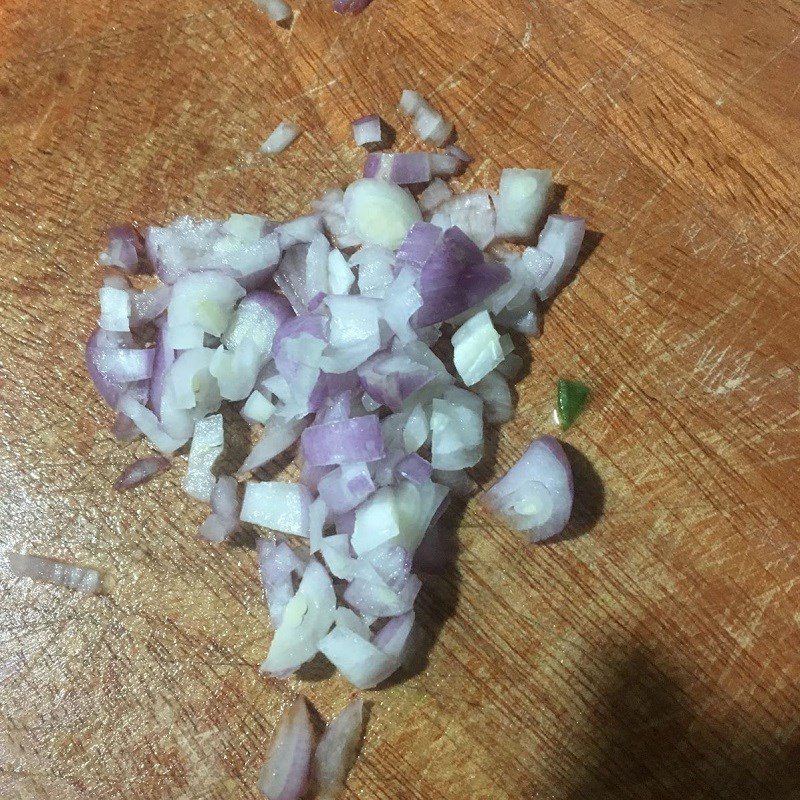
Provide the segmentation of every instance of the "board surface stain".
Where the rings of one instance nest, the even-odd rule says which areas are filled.
[[[364,155],[350,143],[349,122],[378,111],[397,127],[399,148],[416,143],[393,109],[402,88],[418,88],[456,122],[460,142],[476,159],[461,185],[495,187],[501,166],[553,167],[566,212],[586,216],[592,233],[580,274],[548,310],[542,339],[529,342],[531,371],[518,388],[518,413],[490,442],[491,461],[475,473],[484,485],[516,459],[533,436],[548,430],[557,377],[581,379],[593,387],[592,404],[566,437],[578,476],[578,504],[569,537],[530,548],[471,503],[448,518],[459,529],[455,569],[426,583],[417,605],[424,640],[410,672],[383,691],[364,693],[372,704],[366,746],[348,784],[347,799],[452,800],[800,797],[797,756],[800,578],[798,466],[798,138],[800,134],[800,18],[798,3],[682,0],[465,3],[377,0],[358,18],[337,17],[323,0],[301,2],[291,30],[277,28],[247,1],[114,2],[11,0],[0,11],[0,317],[5,344],[0,355],[0,551],[25,549],[97,566],[108,579],[108,594],[91,598],[13,578],[0,555],[0,796],[13,799],[255,800],[257,776],[281,709],[301,689],[327,718],[344,706],[352,692],[340,678],[275,682],[257,673],[270,636],[250,544],[210,547],[193,535],[204,510],[180,491],[180,468],[126,495],[110,485],[144,445],[121,447],[107,433],[110,420],[83,371],[82,345],[97,316],[98,255],[107,226],[126,220],[161,223],[185,212],[209,217],[239,210],[283,217],[300,213],[324,190],[354,178]],[[306,133],[275,161],[257,155],[258,145],[283,117],[298,120]]]

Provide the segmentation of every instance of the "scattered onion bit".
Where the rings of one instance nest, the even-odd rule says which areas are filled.
[[[7,554],[12,571],[19,577],[26,577],[94,595],[101,590],[101,578],[99,572],[91,568],[71,564],[55,559],[27,554],[21,554],[9,551]]]
[[[270,155],[275,155],[283,151],[291,145],[301,133],[301,128],[295,123],[288,121],[282,121],[276,127],[267,139],[262,144],[260,148],[261,152]]]
[[[346,777],[356,758],[363,732],[363,699],[357,698],[348,705],[329,723],[316,748],[313,761],[314,797],[318,800],[335,800],[344,789]]]
[[[138,459],[131,464],[122,472],[113,485],[116,490],[121,491],[133,488],[147,482],[159,474],[167,470],[170,465],[170,461],[162,456],[155,456]]]
[[[260,772],[259,788],[268,800],[300,800],[308,785],[314,738],[306,702],[302,696],[298,696],[283,714],[279,722],[268,760]]]

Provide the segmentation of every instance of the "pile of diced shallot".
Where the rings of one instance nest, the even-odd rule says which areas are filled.
[[[184,490],[211,507],[199,534],[220,543],[247,522],[269,534],[258,542],[258,556],[274,634],[262,670],[284,678],[321,653],[357,688],[375,687],[399,669],[414,622],[414,602],[420,587],[414,556],[422,546],[428,559],[439,544],[434,531],[452,492],[469,493],[475,486],[468,472],[484,456],[484,425],[506,422],[512,416],[511,382],[522,365],[508,332],[539,335],[539,301],[552,298],[575,267],[585,228],[582,218],[552,214],[539,226],[551,182],[550,170],[503,169],[498,190],[454,191],[447,180],[466,169],[470,156],[453,145],[431,152],[371,152],[362,178],[313,202],[311,213],[280,223],[255,214],[233,214],[225,220],[183,218],[139,231],[130,226],[113,230],[100,262],[108,268],[100,296],[100,321],[87,346],[87,365],[98,391],[117,414],[113,431],[123,441],[143,434],[161,455],[136,461],[118,480],[117,488],[130,488],[165,470],[174,455],[189,446]],[[571,471],[560,444],[549,436],[534,441],[519,463],[484,496],[486,503],[534,541],[561,532],[570,516],[573,493]],[[221,406],[226,400],[258,432],[255,444],[234,474],[219,474],[215,466],[226,442]],[[443,148],[453,128],[415,92],[405,92],[401,104],[422,139]],[[296,452],[302,468],[299,482],[265,479],[261,470],[287,451]],[[379,149],[383,121],[373,115],[353,123],[357,142]]]

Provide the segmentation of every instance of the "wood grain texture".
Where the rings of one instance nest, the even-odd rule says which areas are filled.
[[[291,31],[275,27],[246,0],[143,0],[132,4],[79,0],[4,0],[0,8],[0,318],[5,343],[0,354],[0,550],[25,548],[101,567],[110,581],[107,596],[90,598],[12,578],[0,558],[0,797],[24,800],[228,800],[257,797],[256,777],[281,707],[301,689],[326,717],[343,707],[351,692],[339,678],[275,683],[256,673],[270,637],[251,548],[202,545],[192,534],[203,510],[179,491],[179,472],[123,496],[110,483],[142,447],[120,448],[106,433],[109,419],[83,373],[82,344],[96,317],[97,255],[106,226],[119,220],[164,221],[182,212],[211,216],[235,210],[295,215],[325,188],[351,180],[363,158],[349,140],[348,121],[372,110],[389,117],[402,87],[419,87],[457,123],[461,143],[478,157],[464,184],[495,186],[501,165],[552,166],[565,192],[562,208],[586,216],[595,235],[580,275],[548,311],[543,338],[529,344],[532,368],[519,389],[518,414],[497,436],[482,481],[507,468],[548,421],[557,376],[581,377],[596,389],[590,409],[567,438],[580,467],[577,521],[565,541],[530,548],[469,503],[460,522],[457,566],[449,576],[427,582],[418,604],[426,638],[415,673],[368,697],[372,704],[365,750],[350,779],[347,798],[399,800],[558,798],[799,798],[800,547],[798,521],[798,244],[800,9],[792,0],[606,0],[376,1],[357,19],[337,18],[324,0],[303,0]],[[275,162],[250,154],[284,116],[299,120],[308,133]],[[401,147],[414,139],[399,125]]]

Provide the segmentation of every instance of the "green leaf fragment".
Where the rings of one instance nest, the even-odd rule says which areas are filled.
[[[578,381],[559,379],[557,386],[557,396],[556,407],[558,420],[562,430],[566,431],[576,420],[583,410],[589,398],[590,392],[589,387]]]

